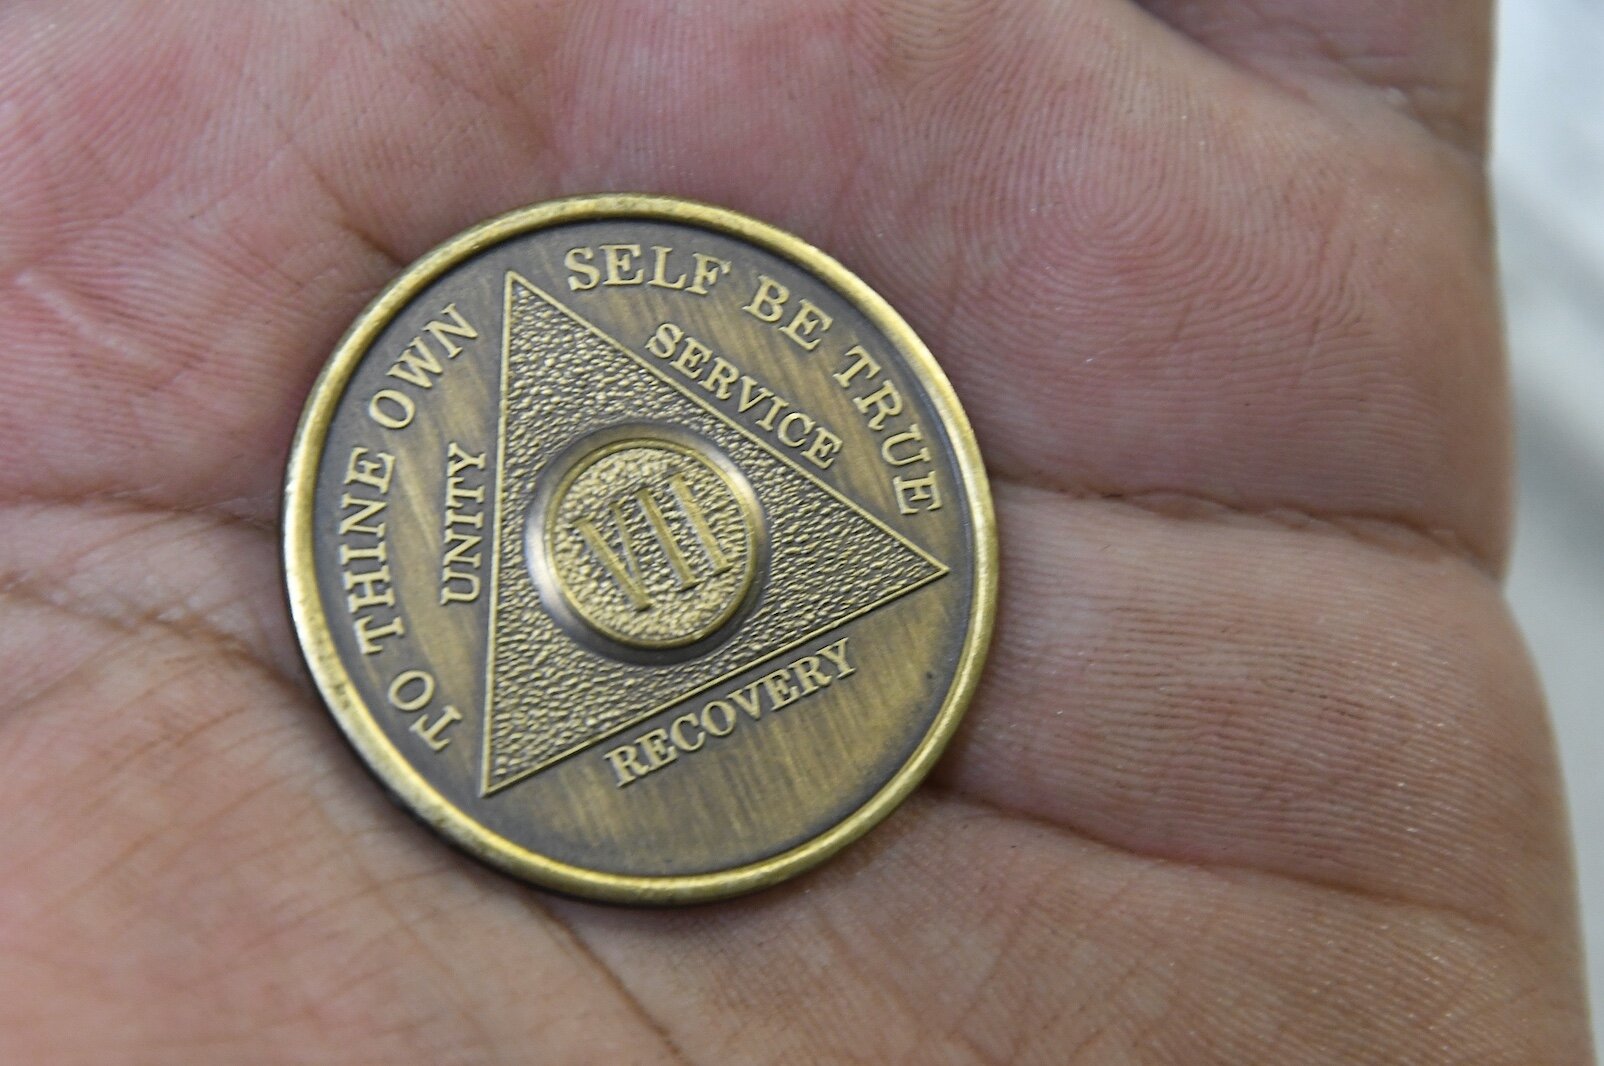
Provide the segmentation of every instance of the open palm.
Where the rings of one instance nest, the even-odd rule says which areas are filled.
[[[1507,418],[1481,163],[1487,14],[1479,0],[1039,0],[627,3],[14,0],[0,9],[0,315],[6,347],[0,439],[0,662],[9,690],[0,744],[0,1060],[19,1063],[490,1062],[1580,1062],[1586,1054],[1563,823],[1542,707],[1496,585],[1506,548]],[[1005,585],[988,679],[937,779],[878,831],[821,870],[757,898],[685,911],[624,911],[559,900],[481,869],[409,822],[363,774],[303,678],[282,601],[274,534],[283,457],[306,390],[343,327],[400,265],[467,224],[528,201],[603,189],[653,191],[714,201],[786,226],[844,259],[908,317],[955,379],[996,478]]]

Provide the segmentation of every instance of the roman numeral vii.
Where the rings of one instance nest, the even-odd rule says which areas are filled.
[[[728,571],[733,563],[719,546],[705,514],[682,475],[676,472],[660,487],[643,486],[612,501],[603,514],[576,520],[572,528],[580,535],[637,612],[651,610],[655,603],[646,589],[652,578],[642,566],[668,567],[679,591],[694,588],[707,578]],[[684,518],[694,545],[684,544],[665,514],[664,496],[670,497],[665,506],[676,507]],[[638,543],[626,510],[632,506],[638,509],[651,532],[646,544]]]

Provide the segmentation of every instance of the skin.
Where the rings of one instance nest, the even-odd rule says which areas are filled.
[[[0,311],[7,363],[0,434],[0,666],[10,691],[0,728],[0,1060],[19,1063],[964,1062],[1030,1063],[1581,1063],[1589,1060],[1564,812],[1541,697],[1498,587],[1509,541],[1509,412],[1483,171],[1489,12],[1480,0],[832,0],[828,3],[205,3],[15,0],[0,6]],[[275,538],[282,464],[303,397],[342,329],[400,265],[477,219],[560,194],[617,189],[705,198],[777,223],[836,253],[905,314],[950,371],[995,475],[1005,575],[994,655],[964,731],[930,784],[872,835],[812,875],[751,899],[677,912],[612,909],[557,899],[483,870],[409,822],[361,770],[305,682],[282,601]]]

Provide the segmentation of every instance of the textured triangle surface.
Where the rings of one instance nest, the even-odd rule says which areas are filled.
[[[648,717],[944,576],[946,567],[668,377],[644,356],[634,353],[516,274],[507,274],[499,517],[485,734],[484,791],[497,791]],[[728,639],[710,652],[678,664],[645,666],[610,657],[573,639],[546,612],[527,565],[524,530],[536,480],[547,463],[574,440],[605,426],[646,422],[682,428],[712,441],[745,473],[767,517],[771,561],[759,602]]]

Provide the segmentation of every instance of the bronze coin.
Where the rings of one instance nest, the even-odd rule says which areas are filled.
[[[568,199],[514,211],[454,238],[404,271],[353,324],[312,391],[291,454],[286,489],[285,560],[294,622],[313,677],[342,729],[371,769],[406,807],[474,856],[552,890],[625,903],[691,902],[750,892],[818,863],[886,816],[929,770],[953,732],[976,683],[993,619],[997,538],[976,442],[950,386],[927,350],[888,304],[837,262],[798,238],[728,210],[662,197],[609,195]]]

